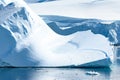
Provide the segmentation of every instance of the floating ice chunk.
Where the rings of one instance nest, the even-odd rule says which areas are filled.
[[[87,74],[85,75],[98,75],[101,74],[95,71],[89,71],[85,73]]]

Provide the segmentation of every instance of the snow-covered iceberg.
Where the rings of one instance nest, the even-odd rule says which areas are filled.
[[[113,55],[112,46],[110,46],[110,42],[108,38],[103,35],[99,34],[95,34],[90,28],[86,30],[81,30],[91,25],[91,21],[90,23],[89,20],[84,20],[88,26],[83,26],[81,27],[85,27],[80,30],[75,26],[80,25],[85,23],[81,20],[78,24],[73,24],[74,28],[70,26],[64,27],[62,27],[63,26],[67,24],[68,25],[66,21],[64,25],[64,20],[63,18],[63,23],[59,25],[59,26],[53,21],[50,20],[50,18],[47,22],[46,20],[47,24],[37,15],[31,10],[23,0],[4,0],[0,1],[0,66],[2,67],[6,66],[21,67],[109,67],[112,62]],[[61,28],[60,29],[60,25],[62,25],[61,27]],[[73,20],[71,19],[71,21],[75,21]],[[96,22],[99,20],[95,20]],[[90,26],[93,27],[95,26]],[[59,20],[58,23],[59,24]]]

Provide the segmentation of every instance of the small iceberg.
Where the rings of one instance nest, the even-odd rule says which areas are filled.
[[[95,71],[89,71],[85,73],[87,74],[85,75],[99,75],[99,73]]]

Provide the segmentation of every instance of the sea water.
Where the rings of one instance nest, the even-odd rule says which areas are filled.
[[[116,59],[115,63],[114,63],[108,68],[0,68],[0,80],[120,80],[120,58],[117,58],[119,59]],[[118,55],[120,52],[120,50],[117,49],[117,56],[119,57]]]
[[[120,78],[120,62],[118,59],[117,64],[113,64],[110,68],[0,68],[0,80],[119,80]],[[91,72],[92,72],[92,71],[97,73],[99,74],[93,75],[92,74],[90,75],[86,74],[86,73]]]

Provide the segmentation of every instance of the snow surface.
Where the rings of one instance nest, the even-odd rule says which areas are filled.
[[[0,15],[4,15],[0,17],[0,48],[0,63],[4,62],[10,65],[4,65],[6,66],[25,67],[43,67],[43,66],[47,67],[51,67],[70,66],[78,66],[82,64],[89,63],[105,59],[106,61],[109,57],[110,61],[106,64],[103,60],[104,65],[102,66],[105,66],[111,63],[113,56],[112,46],[110,46],[110,42],[109,42],[108,38],[100,34],[94,34],[90,29],[85,31],[80,31],[74,32],[70,34],[64,35],[60,34],[55,31],[59,26],[54,25],[54,22],[50,24],[56,27],[54,30],[50,27],[37,15],[31,10],[23,0],[5,0],[0,2],[0,4],[3,4],[2,8],[5,10],[0,9],[1,11]],[[70,29],[73,27],[69,26],[70,27],[66,29]],[[71,19],[71,21],[75,21],[73,20]],[[66,23],[62,25],[66,25]],[[90,24],[88,21],[88,25]],[[66,32],[64,33],[68,33],[70,32]],[[76,26],[77,24],[73,25]],[[15,3],[10,3],[13,2]]]
[[[76,1],[72,0],[59,0],[55,1],[47,3],[32,3],[28,5],[39,15],[57,15],[66,16],[80,18],[92,18],[106,20],[119,20],[120,18],[120,8],[119,10],[120,4],[120,0],[74,0]]]
[[[33,3],[42,2],[46,2],[55,1],[57,0],[25,0],[25,2],[29,3]]]

